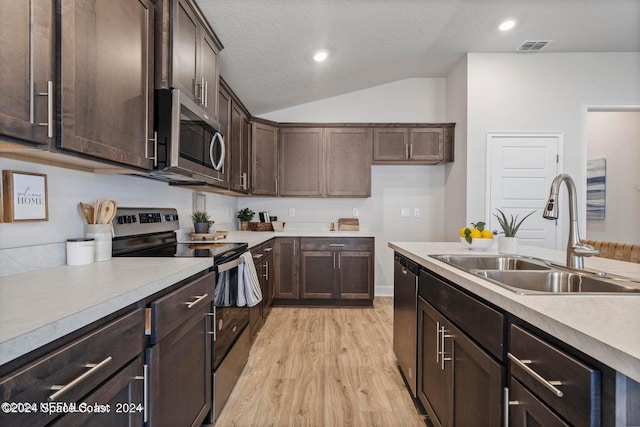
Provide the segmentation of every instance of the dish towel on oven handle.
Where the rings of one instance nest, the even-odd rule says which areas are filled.
[[[237,305],[251,307],[256,305],[262,301],[262,293],[259,281],[251,253],[248,251],[240,256],[241,260],[238,273],[238,292]]]

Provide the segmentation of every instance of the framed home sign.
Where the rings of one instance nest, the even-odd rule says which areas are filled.
[[[6,170],[2,172],[3,186],[3,204],[4,222],[39,221],[48,221],[47,175],[29,172]]]

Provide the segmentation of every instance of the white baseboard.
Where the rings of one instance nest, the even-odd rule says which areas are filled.
[[[391,285],[388,285],[384,286],[376,286],[374,290],[374,295],[377,296],[393,296],[394,292],[393,291],[393,286]]]

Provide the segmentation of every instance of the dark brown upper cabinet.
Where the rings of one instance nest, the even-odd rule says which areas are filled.
[[[346,196],[353,197],[369,197],[371,193],[371,164],[372,130],[368,128],[327,128],[325,131],[327,158],[327,196],[334,197]]]
[[[419,164],[430,165],[453,161],[454,135],[454,124],[437,124],[433,125],[382,126],[373,128],[373,164]]]
[[[326,174],[325,161],[326,157],[325,134],[325,128],[292,127],[292,128],[280,128],[280,186],[279,191],[281,196],[302,196],[321,197],[326,194]]]
[[[152,169],[152,161],[148,158],[153,127],[154,6],[150,0],[120,0],[107,2],[88,0],[60,0],[59,9],[61,39],[59,68],[61,84],[60,108],[62,131],[59,146],[64,149],[119,163],[146,169]]]
[[[156,45],[156,53],[159,58],[156,64],[156,88],[171,89],[178,89],[185,94],[204,109],[213,120],[218,120],[219,52],[224,48],[196,5],[192,0],[159,0],[157,6],[158,21]]]
[[[244,194],[249,192],[250,176],[249,165],[250,167],[250,155],[249,151],[250,141],[250,127],[249,115],[242,106],[236,99],[232,98],[231,111],[231,133],[230,138],[226,138],[227,146],[230,151],[230,160],[231,164],[230,173],[230,189]]]
[[[257,195],[263,195],[276,196],[278,191],[278,128],[276,126],[254,121],[252,124],[251,140],[252,180],[252,194]]]
[[[54,91],[56,87],[54,77],[55,46],[54,23],[54,0],[0,0],[0,38],[2,45],[0,52],[0,61],[2,71],[0,81],[0,134],[14,138],[39,144],[49,144],[53,139],[55,131]]]

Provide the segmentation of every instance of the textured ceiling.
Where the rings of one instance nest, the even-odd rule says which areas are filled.
[[[196,0],[224,46],[221,56],[221,74],[254,115],[412,77],[444,77],[466,52],[513,52],[525,40],[553,40],[542,52],[640,52],[640,0],[202,0]],[[311,60],[313,50],[326,49],[330,51],[330,58],[320,65]],[[508,17],[518,21],[516,28],[507,33],[498,32],[497,25]],[[541,53],[519,53],[528,55]]]

